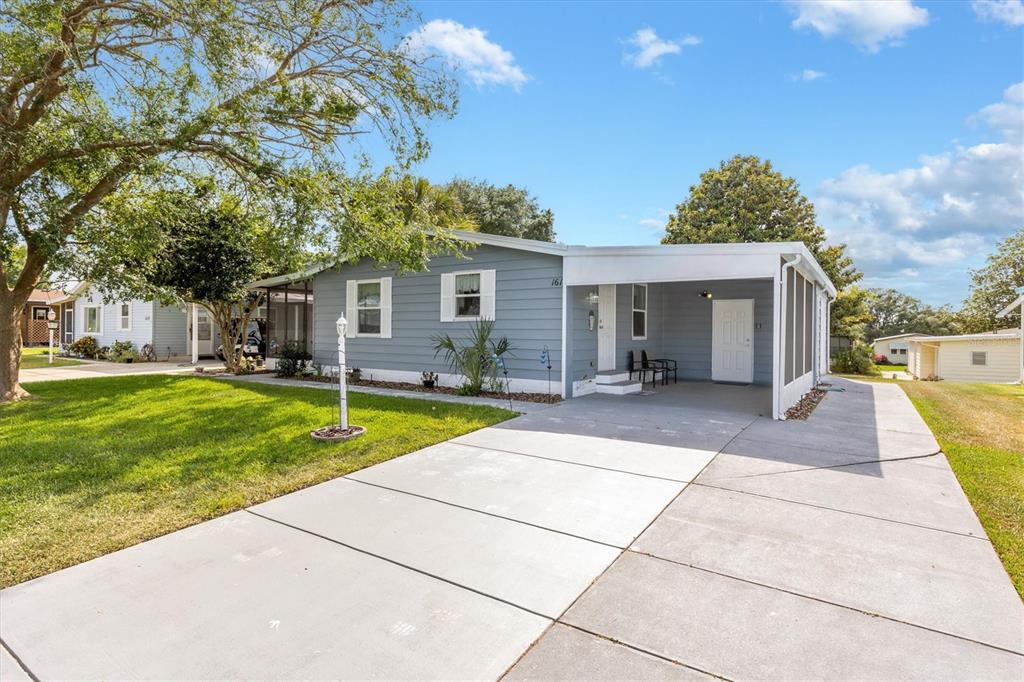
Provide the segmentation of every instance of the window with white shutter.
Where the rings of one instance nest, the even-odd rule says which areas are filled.
[[[441,322],[466,321],[495,318],[495,304],[496,270],[478,270],[476,271],[462,271],[441,274]]]
[[[346,285],[346,316],[349,322],[346,337],[368,337],[391,338],[392,277],[367,280],[347,280]]]

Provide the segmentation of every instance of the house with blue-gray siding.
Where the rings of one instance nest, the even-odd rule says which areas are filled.
[[[423,272],[402,273],[389,264],[360,260],[273,278],[252,284],[267,292],[268,365],[285,342],[305,346],[315,362],[327,368],[338,365],[337,319],[346,318],[347,366],[359,368],[364,379],[418,383],[422,372],[435,372],[441,385],[458,386],[462,381],[434,351],[434,336],[468,337],[475,321],[494,320],[494,337],[507,336],[513,350],[505,360],[511,391],[558,393],[568,399],[596,392],[626,394],[659,389],[678,380],[771,386],[771,402],[763,412],[778,419],[827,373],[829,308],[836,290],[804,243],[729,244],[604,247],[575,246],[468,232],[455,235],[464,243],[459,253],[433,256]]]

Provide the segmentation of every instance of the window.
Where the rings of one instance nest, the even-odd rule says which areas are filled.
[[[97,305],[84,306],[84,334],[97,334],[101,333],[101,307]]]
[[[32,307],[32,320],[47,320],[48,308],[44,307]]]
[[[647,333],[647,285],[643,284],[634,284],[632,287],[632,338],[635,340],[642,340],[646,339]]]
[[[122,303],[118,306],[119,310],[119,325],[118,329],[121,331],[127,331],[131,330],[131,307],[130,303]]]
[[[484,319],[495,320],[496,270],[489,270],[476,270],[442,273],[440,277],[440,322],[468,321]]]
[[[975,351],[971,353],[971,364],[975,366],[987,366],[987,352],[981,352]]]
[[[381,281],[357,282],[357,335],[379,335],[381,331]]]
[[[481,304],[481,273],[457,273],[455,277],[455,312],[456,318],[480,318]]]

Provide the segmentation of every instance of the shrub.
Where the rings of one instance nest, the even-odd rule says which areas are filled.
[[[138,355],[132,341],[115,341],[106,353],[106,357],[109,361],[116,362],[130,363],[138,359]]]
[[[284,344],[280,351],[275,370],[276,375],[280,377],[293,377],[306,371],[307,363],[312,358],[299,344],[293,341],[289,341]]]
[[[875,375],[879,373],[873,362],[872,348],[862,344],[856,344],[852,348],[838,352],[832,359],[831,366],[833,372],[844,374]]]
[[[882,354],[874,355],[873,362],[876,364],[890,364],[888,359],[886,355]]]
[[[239,359],[235,372],[236,375],[242,375],[253,374],[256,370],[258,365],[255,358],[248,356],[242,355]]]
[[[445,360],[453,371],[463,376],[465,381],[458,388],[459,395],[478,395],[482,392],[484,384],[489,381],[493,386],[498,380],[499,364],[504,355],[512,350],[506,337],[502,337],[496,341],[490,340],[494,324],[493,320],[480,320],[473,323],[469,339],[453,340],[449,335],[437,335],[431,338],[435,345],[435,357],[443,353]]]
[[[69,347],[70,352],[77,355],[88,358],[96,358],[99,352],[99,347],[94,337],[90,336],[83,336],[72,343]]]

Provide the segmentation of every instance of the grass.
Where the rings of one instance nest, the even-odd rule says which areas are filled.
[[[509,418],[513,413],[496,408],[354,393],[349,395],[350,421],[368,428],[366,436],[345,443],[328,444],[311,441],[308,431],[336,421],[336,393],[320,389],[246,384],[208,378],[149,375],[32,383],[26,386],[34,398],[0,408],[0,586],[11,585],[418,449]]]
[[[57,357],[56,352],[52,365],[48,361],[48,347],[23,347],[20,369],[37,369],[51,367],[56,367],[69,366],[85,364],[78,360]]]
[[[905,372],[907,369],[907,365],[876,364],[876,368],[880,371],[885,372]]]
[[[1024,389],[1020,386],[993,384],[970,384],[946,382],[899,382],[937,438],[966,494],[979,517],[1018,592],[1024,599],[1024,426]]]

